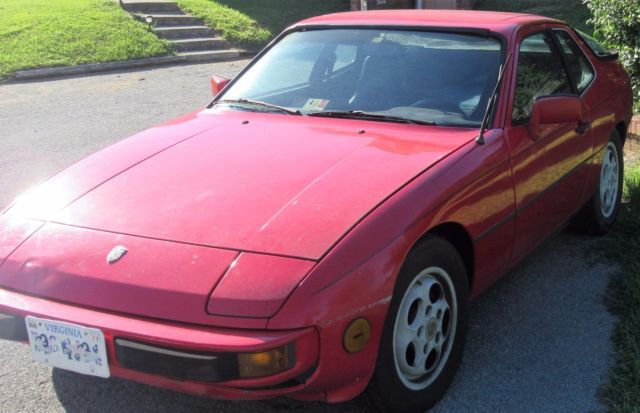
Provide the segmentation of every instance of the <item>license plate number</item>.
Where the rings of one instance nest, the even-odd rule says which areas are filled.
[[[104,334],[98,329],[85,327],[73,324],[27,316],[25,320],[28,334],[31,353],[34,360],[50,366],[88,375],[106,378],[110,377]]]

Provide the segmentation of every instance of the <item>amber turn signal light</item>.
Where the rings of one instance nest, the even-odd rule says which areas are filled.
[[[242,353],[238,354],[239,373],[240,378],[252,378],[265,376],[275,374],[293,367],[295,363],[295,359],[292,345],[286,345],[268,351],[249,353]]]
[[[343,340],[343,345],[346,351],[350,353],[355,353],[363,350],[369,341],[371,334],[370,322],[363,318],[359,318],[352,321],[345,330]]]

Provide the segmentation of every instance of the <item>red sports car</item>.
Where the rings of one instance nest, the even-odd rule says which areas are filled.
[[[602,234],[613,225],[620,205],[623,166],[622,149],[630,120],[632,96],[629,79],[613,53],[559,21],[532,15],[459,11],[384,11],[335,14],[308,19],[289,28],[231,81],[212,77],[216,97],[205,109],[142,132],[66,168],[18,199],[0,215],[0,336],[29,343],[34,358],[52,366],[103,377],[112,375],[195,394],[229,398],[262,398],[285,395],[301,399],[341,402],[365,391],[383,412],[420,412],[437,402],[451,382],[463,354],[470,302],[571,218],[589,233]]]

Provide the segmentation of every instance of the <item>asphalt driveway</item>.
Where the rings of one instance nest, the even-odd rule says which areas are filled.
[[[467,349],[461,370],[446,397],[433,411],[440,412],[584,412],[600,409],[596,396],[597,388],[606,381],[612,353],[610,337],[615,320],[607,312],[602,302],[613,268],[607,263],[594,262],[590,238],[565,232],[549,241],[473,305]],[[0,208],[6,205],[18,194],[66,165],[126,136],[173,117],[202,107],[209,100],[208,75],[215,73],[231,76],[239,71],[247,61],[186,66],[0,86]],[[282,399],[260,402],[219,401],[183,395],[114,378],[105,380],[47,368],[31,361],[26,346],[0,340],[0,412],[60,411],[83,412],[286,412],[362,412],[367,410],[356,402],[330,406],[319,403],[304,403]]]

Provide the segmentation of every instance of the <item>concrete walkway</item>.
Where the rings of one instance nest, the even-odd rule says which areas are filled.
[[[203,20],[188,14],[183,11],[175,1],[169,0],[119,0],[122,7],[136,18],[146,22],[148,18],[152,19],[150,26],[152,31],[158,36],[170,42],[178,55],[190,62],[197,61],[215,61],[230,60],[238,57],[241,51],[233,47],[217,33],[205,24]]]

